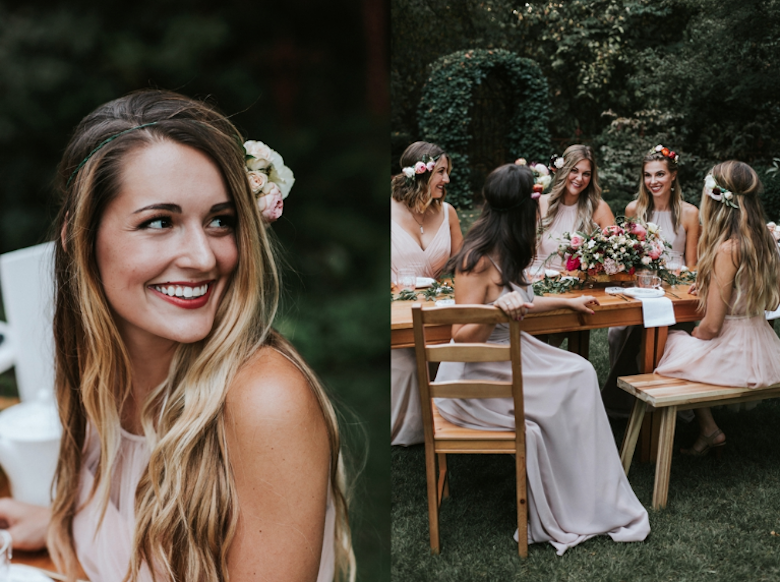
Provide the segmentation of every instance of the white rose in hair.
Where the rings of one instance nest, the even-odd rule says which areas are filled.
[[[404,175],[408,178],[414,178],[415,174],[415,169],[412,167],[404,167],[402,171]]]
[[[538,163],[532,168],[542,176],[546,176],[550,173],[548,169],[544,164]]]
[[[247,175],[252,193],[256,195],[263,191],[263,187],[264,188],[268,182],[268,176],[264,172],[258,171],[249,171]]]
[[[281,155],[271,149],[271,161],[273,165],[268,179],[278,185],[283,199],[287,197],[295,181],[294,175],[291,169],[284,165],[284,161]]]
[[[565,162],[563,157],[558,157],[555,161],[554,165],[555,165],[556,168],[560,169],[564,166]]]
[[[727,200],[731,200],[733,197],[733,193],[730,191],[725,191],[723,194]]]
[[[246,166],[251,170],[261,170],[267,168],[272,162],[272,150],[262,142],[253,140],[250,140],[244,143],[244,148],[247,155],[254,156],[246,161]]]
[[[550,185],[551,181],[551,177],[548,175],[542,175],[544,176],[540,176],[537,180],[537,183],[541,184],[545,189]]]

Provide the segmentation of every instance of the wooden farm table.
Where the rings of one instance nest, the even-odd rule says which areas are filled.
[[[606,294],[605,290],[596,288],[566,293],[559,297],[572,297],[591,295],[597,298],[601,305],[593,306],[594,314],[590,315],[563,309],[536,314],[528,314],[522,322],[522,330],[534,335],[565,332],[569,334],[569,349],[588,358],[589,329],[631,325],[643,325],[643,319],[641,301]],[[433,301],[393,301],[391,305],[391,348],[414,347],[411,308],[412,304],[434,305]],[[668,328],[643,328],[640,368],[640,373],[649,373],[653,371],[663,355]],[[672,301],[677,322],[691,322],[702,318],[698,310],[698,298],[688,293],[689,285],[679,285],[672,289],[665,285],[666,296]],[[658,432],[657,420],[651,413],[645,418],[640,445],[641,460],[645,461],[655,457],[656,438],[651,437]],[[449,325],[438,328],[429,328],[426,334],[430,340],[447,342],[452,338]]]

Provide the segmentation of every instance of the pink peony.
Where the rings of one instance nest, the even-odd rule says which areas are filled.
[[[619,235],[624,233],[623,229],[616,225],[606,226],[602,231],[602,234],[607,237],[613,235]]]
[[[637,236],[638,240],[643,241],[646,239],[647,234],[647,230],[641,225],[637,223],[633,223],[631,229],[631,233]]]
[[[573,256],[569,256],[566,261],[566,269],[570,271],[578,270],[581,264],[579,257]]]
[[[604,262],[604,269],[607,274],[612,275],[616,274],[621,270],[617,262],[610,258],[606,258]]]
[[[275,184],[268,193],[257,199],[258,207],[265,222],[269,223],[277,220],[282,215],[283,209],[283,202],[281,190]]]
[[[416,174],[421,174],[426,172],[427,168],[426,164],[420,161],[415,164],[415,170]]]
[[[578,249],[585,241],[584,237],[580,235],[576,234],[571,237],[570,243],[572,248],[574,249]]]
[[[649,255],[651,259],[656,260],[660,258],[663,253],[663,247],[660,245],[656,245],[654,244],[648,254]]]

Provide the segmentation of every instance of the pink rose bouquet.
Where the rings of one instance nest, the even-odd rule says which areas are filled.
[[[585,271],[592,277],[602,272],[610,275],[625,273],[632,274],[639,268],[656,270],[662,268],[664,248],[668,245],[661,236],[659,227],[652,223],[644,224],[635,219],[630,220],[619,216],[615,224],[602,229],[595,229],[590,235],[580,232],[564,233],[559,246],[558,253],[563,259],[569,271]]]

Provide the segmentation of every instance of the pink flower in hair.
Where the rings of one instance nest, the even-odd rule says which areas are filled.
[[[429,170],[428,169],[425,163],[421,161],[415,163],[415,172],[416,174],[420,174],[424,173]]]
[[[429,161],[426,165],[427,170],[429,171],[433,171],[436,162],[434,161]]]

